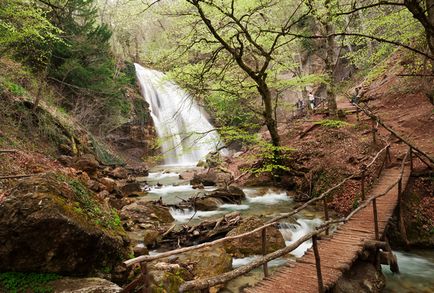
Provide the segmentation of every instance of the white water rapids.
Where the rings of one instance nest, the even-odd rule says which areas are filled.
[[[189,95],[173,82],[169,81],[164,73],[158,71],[145,68],[138,64],[135,64],[136,74],[142,90],[142,94],[150,106],[153,122],[161,143],[162,154],[166,165],[195,165],[199,160],[203,160],[208,153],[216,150],[219,145],[221,145],[219,135],[208,120],[204,111]]]

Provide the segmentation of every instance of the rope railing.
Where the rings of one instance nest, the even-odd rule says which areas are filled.
[[[267,222],[263,225],[248,232],[233,236],[229,236],[209,242],[160,253],[156,255],[148,256],[141,256],[125,261],[124,264],[127,268],[140,263],[142,275],[124,288],[123,292],[130,292],[131,290],[147,280],[147,276],[142,274],[148,274],[147,265],[148,262],[178,254],[216,245],[223,242],[243,238],[254,234],[260,232],[262,233],[262,246],[263,256],[247,265],[243,266],[224,274],[210,278],[191,281],[183,284],[180,288],[180,292],[191,290],[191,286],[196,285],[195,289],[200,290],[224,283],[263,265],[264,275],[268,276],[268,270],[267,263],[271,260],[287,254],[312,237],[313,245],[317,245],[316,239],[319,234],[325,231],[327,235],[331,226],[348,221],[349,217],[336,220],[329,220],[328,218],[326,197],[333,191],[340,187],[349,180],[358,176],[354,174],[345,178],[340,182],[318,196],[313,198],[291,212],[275,217]],[[279,221],[290,217],[298,213],[314,203],[323,200],[324,209],[326,222],[314,231],[307,234],[292,244],[284,248],[266,255],[266,228],[278,225]],[[389,151],[389,143],[378,152],[367,166],[371,167],[384,151]],[[320,267],[317,267],[318,279],[322,284],[321,272]],[[147,283],[144,288],[143,292],[147,292]],[[314,257],[319,260],[319,254]],[[318,252],[317,248],[314,247],[314,251]],[[359,211],[360,207],[355,210]],[[319,284],[320,288],[323,285]]]

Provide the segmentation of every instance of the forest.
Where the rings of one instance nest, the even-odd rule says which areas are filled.
[[[434,139],[434,0],[17,0],[0,0],[0,292],[424,292],[430,292],[434,286]]]

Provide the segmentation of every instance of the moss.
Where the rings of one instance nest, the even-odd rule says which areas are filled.
[[[73,192],[75,202],[63,202],[63,206],[70,211],[81,216],[85,216],[87,220],[91,221],[100,227],[109,229],[105,231],[115,230],[124,234],[121,223],[120,217],[115,209],[104,209],[98,201],[93,197],[94,195],[83,183],[78,180],[62,174],[57,174],[57,180],[67,183]]]
[[[345,122],[346,121],[327,119],[323,119],[325,120],[322,120],[314,122],[314,124],[323,126],[331,128],[340,128],[348,126],[351,126],[352,124]]]
[[[0,273],[0,283],[6,292],[29,292],[40,293],[47,292],[51,292],[54,290],[47,283],[61,278],[58,274],[35,273],[7,272],[4,273]]]
[[[97,159],[104,164],[109,165],[122,165],[125,163],[122,159],[118,157],[108,150],[108,148],[94,137],[90,135],[90,139],[93,150]]]

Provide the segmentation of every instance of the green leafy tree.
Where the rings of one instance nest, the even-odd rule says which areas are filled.
[[[162,54],[164,62],[169,62],[172,67],[171,76],[195,94],[204,98],[205,104],[221,113],[230,113],[224,109],[233,109],[238,118],[255,123],[257,121],[266,126],[273,146],[280,146],[280,138],[278,133],[276,112],[282,92],[289,88],[298,87],[306,83],[305,76],[294,76],[290,78],[281,78],[285,74],[300,66],[290,53],[291,46],[297,46],[295,39],[287,37],[289,33],[297,29],[297,23],[301,22],[310,12],[310,8],[301,1],[249,1],[245,0],[235,1],[192,1],[188,0],[164,5],[162,14],[174,16],[172,28],[165,28],[166,39],[175,39],[169,54]],[[166,63],[158,63],[164,68]],[[240,122],[231,121],[234,125]]]
[[[110,48],[111,31],[106,24],[98,24],[98,12],[94,0],[85,1],[81,0],[38,0],[41,6],[45,8],[51,21],[63,31],[62,37],[63,43],[57,44],[54,49],[48,74],[50,80],[56,82],[68,98],[63,101],[63,105],[75,114],[85,124],[100,132],[104,132],[115,126],[129,110],[128,105],[124,97],[124,88],[128,81],[124,74],[118,68]]]

